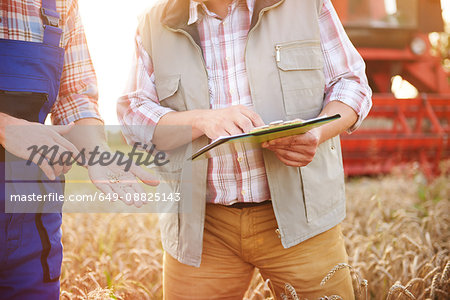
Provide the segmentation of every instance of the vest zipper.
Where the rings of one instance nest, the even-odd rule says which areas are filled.
[[[280,57],[280,52],[281,46],[279,45],[277,45],[275,46],[276,50],[276,62],[280,62],[281,58]]]
[[[291,48],[299,45],[303,46],[310,45],[320,45],[320,42],[316,40],[306,40],[302,41],[296,41],[279,44],[278,43],[275,47],[279,49],[286,48]]]

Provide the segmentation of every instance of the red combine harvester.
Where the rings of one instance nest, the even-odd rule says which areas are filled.
[[[368,78],[373,91],[373,107],[368,117],[361,128],[351,135],[342,135],[344,166],[347,175],[362,175],[388,173],[396,166],[415,161],[419,162],[426,176],[431,178],[439,173],[439,164],[441,160],[450,158],[450,144],[448,140],[450,132],[450,97],[449,74],[445,72],[441,62],[441,56],[433,51],[428,36],[432,32],[444,32],[444,27],[440,0],[332,0],[334,5],[343,23],[350,38],[366,62]],[[391,92],[392,77],[399,75],[417,88],[419,97],[413,99],[396,99]]]

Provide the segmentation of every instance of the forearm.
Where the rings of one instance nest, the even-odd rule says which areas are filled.
[[[324,108],[319,116],[340,114],[341,118],[319,127],[314,128],[303,134],[281,138],[262,143],[262,147],[273,151],[278,158],[286,165],[296,167],[303,167],[309,164],[313,159],[316,153],[318,145],[323,142],[343,132],[352,126],[357,121],[358,115],[351,107],[339,101],[330,101]]]
[[[15,118],[14,118],[7,114],[3,113],[0,112],[0,145],[4,146],[5,136],[5,131],[7,126],[12,124]]]
[[[336,105],[344,103],[353,109],[357,115],[357,119],[346,129],[348,133],[356,130],[368,113],[371,107],[371,97],[372,93],[365,72],[365,63],[361,56],[352,44],[346,33],[338,16],[332,5],[332,1],[327,0],[323,2],[323,7],[319,18],[322,52],[325,64],[324,71],[325,80],[326,84],[325,89],[325,107],[329,103],[334,102],[332,108]],[[341,112],[342,118],[337,124],[334,120],[328,127],[335,127],[340,130],[353,120],[351,117],[348,121],[344,112]],[[335,111],[330,108],[326,108],[331,110],[330,114]],[[324,140],[332,136],[330,133]]]
[[[175,112],[170,112],[161,117],[155,129],[152,142],[160,150],[167,150],[174,149],[190,142],[205,134],[197,126],[199,115],[204,114],[204,110],[191,110],[193,111]]]
[[[69,140],[80,151],[84,149],[86,156],[91,151],[95,149],[97,146],[101,149],[108,149],[104,128],[104,124],[101,120],[93,118],[83,118],[85,119],[80,119],[74,122],[75,126],[71,130],[70,132],[65,135],[65,138]]]
[[[320,116],[326,115],[331,116],[336,114],[340,114],[341,118],[339,119],[319,127],[320,132],[319,143],[322,143],[327,140],[333,137],[342,133],[353,126],[358,119],[358,115],[351,107],[344,103],[340,101],[330,101],[324,108],[320,114]]]
[[[263,121],[259,115],[248,107],[241,105],[234,105],[226,108],[218,109],[195,110],[184,112],[172,112],[168,113],[159,120],[153,138],[153,142],[159,150],[169,150],[190,142],[203,135],[211,139],[215,139],[221,136],[226,136],[248,132],[255,127],[264,125]]]

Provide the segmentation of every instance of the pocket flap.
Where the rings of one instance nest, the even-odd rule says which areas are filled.
[[[319,40],[313,42],[294,42],[282,44],[276,46],[277,56],[278,59],[277,64],[280,69],[284,71],[299,70],[306,70],[323,69],[323,56]]]
[[[165,77],[156,81],[155,83],[159,101],[163,101],[176,93],[179,87],[180,77],[182,76],[178,75],[171,75],[166,77]]]
[[[41,93],[48,94],[50,86],[49,81],[45,77],[31,76],[19,74],[0,74],[0,90],[16,92],[26,92]]]

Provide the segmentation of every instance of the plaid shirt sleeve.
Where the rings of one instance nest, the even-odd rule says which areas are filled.
[[[71,1],[62,1],[57,3],[63,7],[58,6],[61,15],[64,33],[62,43],[65,50],[64,64],[58,98],[56,103],[51,110],[53,124],[67,124],[74,121],[85,118],[94,118],[101,119],[98,109],[98,101],[97,82],[95,73],[88,49],[83,26],[79,14],[77,0]]]
[[[350,106],[358,115],[358,121],[347,131],[350,133],[357,129],[369,112],[372,105],[371,95],[372,95],[365,72],[365,63],[347,36],[334,8],[329,0],[324,0],[323,8],[319,17],[319,22],[321,37],[321,44],[325,62],[324,70],[326,82],[324,106],[331,101],[340,101]]]
[[[130,143],[140,142],[147,143],[151,142],[153,135],[153,130],[159,121],[164,115],[174,110],[160,105],[156,90],[153,66],[151,58],[143,47],[141,38],[138,31],[135,38],[135,53],[133,59],[131,71],[124,95],[119,98],[117,107],[118,117],[125,135]]]

